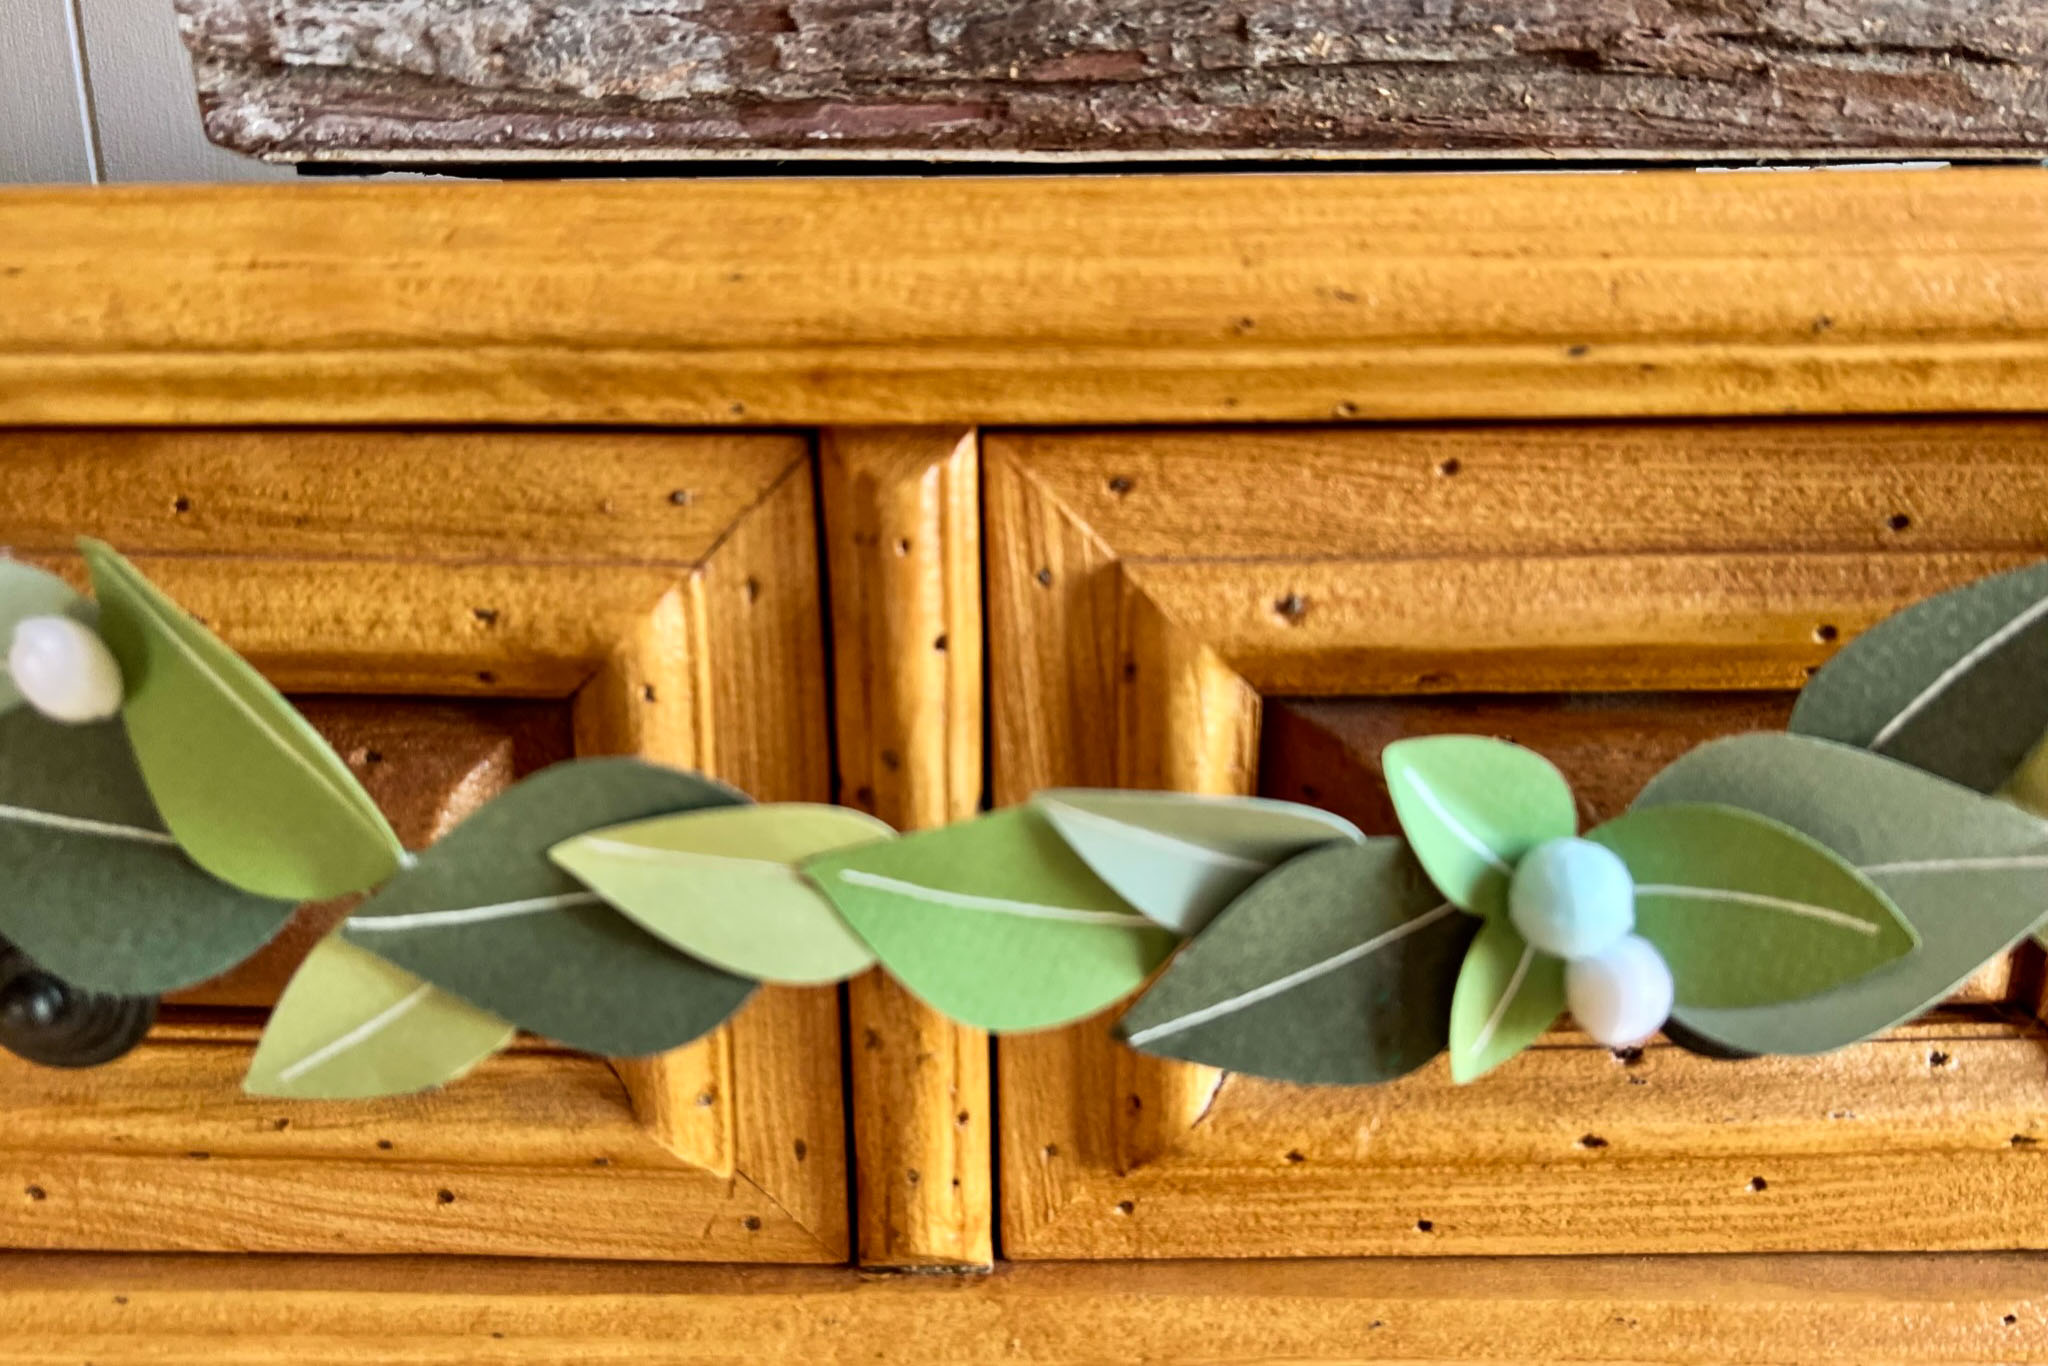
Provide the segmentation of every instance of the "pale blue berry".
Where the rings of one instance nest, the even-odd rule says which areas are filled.
[[[5,661],[17,690],[33,708],[52,720],[73,724],[104,720],[118,713],[123,701],[123,683],[118,663],[94,629],[70,617],[53,615],[26,617],[16,624]]]
[[[1625,863],[1608,848],[1585,839],[1563,837],[1543,843],[1524,856],[1512,874],[1508,895],[1510,920],[1523,938],[1537,949],[1568,961],[1599,954],[1633,929],[1634,882]]]
[[[1674,981],[1668,966],[1655,946],[1641,936],[1625,935],[1599,955],[1567,962],[1565,972],[1567,1006],[1578,1026],[1600,1044],[1610,1047],[1624,1047],[1640,1043],[1658,1030],[1668,1018],[1674,1002]]]

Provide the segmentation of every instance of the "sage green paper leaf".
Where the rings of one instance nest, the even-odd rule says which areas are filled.
[[[2023,938],[2048,906],[2048,825],[2016,807],[1867,751],[1804,736],[1762,732],[1716,740],[1685,755],[1652,780],[1635,802],[1640,810],[1676,803],[1711,802],[1743,807],[1801,832],[1837,852],[1887,895],[1920,936],[1920,948],[1861,977],[1807,999],[1739,1010],[1680,1005],[1674,1014],[1684,1026],[1725,1045],[1755,1053],[1806,1054],[1825,1052],[1883,1032],[1937,1004],[1981,966]]]
[[[1788,725],[1789,730],[1866,748],[1984,793],[2000,788],[2048,728],[2048,563],[1983,579],[1917,603],[1878,623],[1845,646],[1803,688]]]
[[[1508,882],[1515,863],[1533,847],[1548,840],[1574,835],[1577,811],[1568,785],[1553,764],[1531,750],[1503,741],[1477,736],[1445,735],[1403,740],[1386,746],[1382,758],[1385,779],[1404,833],[1432,880],[1454,904],[1476,915],[1503,913]]]
[[[1630,811],[1587,835],[1622,857],[1635,881],[1636,932],[1656,946],[1673,973],[1677,1005],[1743,1008],[1802,999],[1855,979],[1911,952],[1918,942],[1914,931],[1880,891],[1830,848],[1784,824],[1732,805],[1656,804]]]
[[[1041,812],[1025,805],[894,841],[826,855],[805,864],[803,869],[838,908],[890,972],[913,993],[956,1021],[987,1029],[1019,1032],[1064,1024],[1096,1013],[1138,988],[1177,941],[1127,905],[1070,850]]]
[[[549,861],[548,850],[585,831],[676,812],[742,803],[744,796],[707,778],[624,757],[569,761],[533,774],[476,811],[360,906],[341,928],[348,940],[484,1010],[569,1046],[606,1056],[634,1056],[666,1051],[695,1039],[721,1023],[746,1000],[756,984],[689,957],[648,933]]]
[[[0,555],[0,658],[4,658],[12,643],[16,624],[27,617],[67,615],[87,625],[95,625],[97,614],[94,605],[71,588],[63,579],[40,569]],[[6,670],[0,667],[0,714],[22,704],[23,698]]]
[[[1523,1050],[1556,1022],[1565,1009],[1565,966],[1562,960],[1540,952],[1523,940],[1505,915],[1487,917],[1466,952],[1453,992],[1448,1032],[1452,1078],[1457,1085],[1473,1081]]]
[[[144,777],[165,823],[194,860],[217,877],[260,895],[295,900],[328,898],[372,887],[403,863],[404,850],[376,806],[324,740],[255,670],[151,585],[134,567],[101,542],[80,541],[100,603],[100,633],[120,663],[127,695],[121,713]]]
[[[355,1099],[416,1093],[458,1078],[512,1040],[514,1027],[333,934],[321,941],[301,964],[273,1009],[242,1086],[247,1094],[302,1099]]]
[[[873,953],[796,865],[819,854],[895,837],[887,823],[847,807],[786,803],[711,808],[591,831],[552,848],[550,858],[644,928],[683,951],[734,974],[766,981],[801,984],[836,983],[874,964]]]
[[[1102,789],[1056,789],[1039,793],[1032,801],[1085,863],[1126,901],[1155,922],[1184,936],[1198,931],[1231,901],[1274,867],[1305,850],[1334,841],[1358,842],[1364,837],[1350,821],[1312,807],[1270,799]]]
[[[1476,922],[1443,899],[1400,838],[1330,843],[1292,858],[1254,884],[1184,947],[1119,1021],[1118,1035],[1141,1051],[1279,1080],[1310,1084],[1364,1084],[1392,1080],[1426,1063],[1445,1048],[1453,992]]]
[[[240,962],[274,936],[294,911],[294,903],[256,897],[217,880],[191,861],[164,828],[136,766],[126,734],[115,720],[78,726],[52,722],[25,706],[0,716],[0,934],[54,974],[85,990],[126,995],[160,995],[209,978]]]

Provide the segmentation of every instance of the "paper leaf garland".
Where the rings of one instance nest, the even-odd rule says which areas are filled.
[[[872,952],[796,865],[819,854],[895,837],[889,825],[855,810],[823,805],[791,803],[721,807],[595,830],[552,848],[550,858],[647,930],[693,956],[732,973],[765,981],[804,984],[833,983],[865,970],[876,961]]]
[[[512,1040],[514,1027],[333,934],[317,945],[292,978],[273,1010],[243,1083],[248,1094],[306,1099],[351,1099],[415,1093],[458,1078]]]
[[[1568,784],[1552,764],[1534,752],[1507,742],[1475,736],[1445,735],[1399,741],[1386,747],[1382,754],[1386,782],[1404,833],[1433,881],[1453,903],[1470,912],[1487,916],[1503,911],[1509,878],[1515,863],[1531,848],[1550,839],[1572,836],[1576,829],[1576,810]]]
[[[55,574],[0,556],[0,658],[4,658],[12,642],[16,624],[25,618],[63,614],[90,625],[97,616],[94,606]],[[22,704],[22,696],[5,669],[0,669],[0,714]]]
[[[1021,806],[941,829],[821,857],[805,864],[805,871],[854,927],[889,971],[918,996],[953,1019],[987,1029],[1016,1031],[1046,1028],[1090,1016],[1137,989],[1177,941],[1127,905],[1070,850],[1040,811]]]
[[[121,665],[127,692],[122,714],[138,763],[164,821],[193,859],[215,876],[259,895],[295,900],[333,897],[374,886],[399,868],[405,853],[376,806],[321,737],[258,673],[163,595],[126,561],[99,542],[82,541],[100,605],[99,630]]]
[[[1504,916],[1491,916],[1483,924],[1466,952],[1454,989],[1448,1031],[1452,1078],[1458,1084],[1471,1082],[1524,1049],[1553,1024],[1565,1009],[1565,963],[1528,945]]]
[[[1882,1032],[1940,1002],[1981,965],[2023,938],[2048,905],[2048,824],[2013,806],[1868,752],[1808,737],[1762,732],[1719,740],[1692,751],[1658,774],[1636,801],[1638,810],[1685,802],[1717,802],[1741,806],[1801,832],[1836,851],[1881,889],[1920,934],[1920,948],[1859,979],[1804,1000],[1747,1009],[1711,1009],[1681,1005],[1675,1015],[1685,1026],[1724,1045],[1752,1053],[1810,1054],[1827,1051]]]
[[[1912,951],[1917,936],[1877,889],[1832,851],[1796,830],[1732,806],[1691,803],[1648,806],[1607,823],[1587,836],[1621,856],[1635,879],[1636,932],[1656,946],[1672,970],[1679,1005],[1743,1007],[1800,999],[1849,981]]]
[[[1475,922],[1445,901],[1400,839],[1334,843],[1299,855],[1256,882],[1186,947],[1119,1021],[1118,1035],[1142,1051],[1279,1080],[1316,1084],[1360,1084],[1387,1081],[1410,1072],[1443,1051],[1452,995]]]
[[[744,802],[742,795],[708,779],[622,757],[562,763],[525,779],[475,812],[357,909],[341,930],[347,940],[518,1026],[591,1053],[631,1057],[678,1047],[717,1026],[744,1002],[756,984],[679,953],[635,924],[549,861],[547,850],[587,830],[668,813]]]
[[[1237,896],[1278,864],[1311,848],[1337,840],[1356,842],[1364,837],[1348,820],[1311,807],[1270,799],[1096,789],[1057,789],[1039,793],[1033,802],[1089,867],[1126,901],[1155,922],[1184,936],[1198,931]]]
[[[2048,727],[2048,565],[2036,565],[1979,581],[1920,602],[1875,625],[1844,647],[1803,689],[1788,725],[1789,730],[1866,748],[1984,793],[2000,788]]]
[[[85,990],[124,995],[157,995],[202,981],[240,962],[270,939],[291,915],[295,904],[252,896],[211,877],[180,850],[159,819],[119,722],[61,725],[23,707],[0,716],[0,870],[0,936],[12,941],[48,971]]]

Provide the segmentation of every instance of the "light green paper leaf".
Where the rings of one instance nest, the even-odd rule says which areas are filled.
[[[1306,850],[1334,841],[1359,842],[1364,836],[1347,820],[1312,807],[1269,799],[1103,789],[1055,789],[1039,793],[1032,801],[1083,861],[1122,898],[1155,922],[1182,935],[1192,934],[1271,869]]]
[[[1442,898],[1401,839],[1330,843],[1298,855],[1257,882],[1186,946],[1118,1022],[1118,1034],[1141,1051],[1279,1080],[1310,1084],[1365,1084],[1392,1080],[1424,1064],[1443,1050],[1460,964],[1477,924]]]
[[[1568,784],[1551,762],[1522,746],[1478,736],[1446,735],[1402,740],[1386,746],[1382,758],[1386,782],[1405,835],[1431,878],[1453,903],[1476,915],[1503,913],[1509,879],[1516,861],[1539,843],[1575,834],[1576,810]]]
[[[101,542],[80,541],[99,598],[101,634],[120,663],[127,693],[122,715],[139,764],[163,820],[194,860],[216,876],[256,894],[293,900],[329,898],[375,886],[401,866],[405,853],[384,818],[347,768],[305,720],[255,670],[151,585],[134,567]]]
[[[892,973],[913,993],[956,1021],[992,1030],[1021,1031],[1052,1027],[1094,1014],[1138,988],[1177,941],[1127,905],[1072,852],[1040,812],[1018,806],[952,826],[814,859],[803,867]]]
[[[549,849],[590,830],[682,811],[743,803],[745,796],[707,778],[628,758],[592,758],[561,763],[526,778],[472,814],[360,906],[340,930],[349,941],[521,1027],[584,1051],[607,1056],[640,1056],[679,1047],[716,1027],[743,1004],[756,984],[685,955],[640,927],[549,861]]]
[[[354,1099],[416,1093],[458,1078],[511,1041],[515,1027],[331,934],[301,964],[273,1009],[242,1085],[247,1094],[302,1099]]]
[[[256,897],[218,880],[193,863],[166,831],[143,782],[127,737],[119,722],[61,725],[25,707],[0,715],[0,931],[47,970],[83,989],[122,995],[158,995],[194,984],[237,964],[270,939],[291,916],[295,903]]]
[[[1524,940],[1505,916],[1491,916],[1482,924],[1465,955],[1452,998],[1449,1026],[1449,1046],[1452,1077],[1458,1085],[1473,1081],[1524,1049],[1557,1021],[1565,1008],[1564,961],[1540,952]]]
[[[1677,1005],[1730,1008],[1765,1005],[1802,999],[1851,981],[1913,951],[1918,937],[1881,892],[1831,849],[1786,825],[1732,805],[1657,804],[1636,809],[1590,832],[1588,838],[1618,853],[1635,879],[1636,932],[1656,946],[1673,973]]]
[[[1880,1033],[1939,1003],[1983,964],[2026,936],[2048,904],[2048,825],[2016,807],[1863,750],[1804,736],[1760,732],[1713,741],[1685,755],[1654,778],[1635,802],[1639,810],[1677,803],[1712,802],[1742,807],[1802,832],[1837,852],[1887,895],[1920,935],[1920,948],[1864,976],[1804,1000],[1741,1010],[1679,1006],[1674,1018],[1699,1034],[1750,1053],[1822,1053]]]
[[[37,568],[0,555],[0,658],[4,658],[12,643],[16,624],[27,617],[66,615],[88,625],[95,625],[97,613],[93,604],[73,590],[63,579]],[[0,668],[0,715],[21,704],[23,699],[7,671]]]
[[[1790,731],[1866,748],[1984,793],[1999,789],[2048,728],[2048,564],[2039,564],[1983,579],[1917,603],[1873,626],[1848,644],[1805,685],[1788,724]]]
[[[893,829],[878,819],[847,808],[817,804],[785,803],[712,808],[595,830],[552,848],[550,858],[647,930],[697,958],[743,977],[794,984],[827,984],[855,975],[875,963],[873,953],[796,865],[819,854],[895,837]]]

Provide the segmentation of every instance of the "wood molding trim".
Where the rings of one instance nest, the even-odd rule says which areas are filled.
[[[820,477],[832,607],[841,799],[909,831],[965,819],[979,809],[982,793],[982,653],[979,461],[977,433],[959,428],[833,428],[820,434]],[[993,1263],[994,1202],[989,1047],[986,1033],[951,1023],[878,969],[848,986],[858,1261],[869,1268],[986,1269]]]
[[[755,425],[1209,422],[2033,410],[2048,382],[2048,182],[2035,167],[1839,174],[1255,175],[164,187],[0,192],[0,423],[57,424],[553,423]]]
[[[68,535],[82,527],[117,537],[154,578],[286,688],[569,698],[577,752],[635,754],[712,771],[766,801],[829,799],[823,635],[811,466],[805,443],[788,437],[716,438],[710,460],[680,463],[715,484],[670,502],[676,450],[635,450],[603,479],[611,439],[561,435],[400,438],[374,432],[223,436],[221,444],[269,443],[239,468],[248,481],[267,456],[299,482],[271,511],[310,508],[304,526],[267,529],[229,510],[202,528],[240,487],[194,468],[222,456],[208,434],[0,433],[0,460],[17,490],[107,489],[104,515],[86,514],[54,535],[32,519],[58,514],[25,497],[5,528],[21,557],[82,578]],[[767,987],[720,1031],[667,1055],[608,1063],[528,1041],[439,1094],[344,1105],[247,1099],[238,1085],[256,1023],[166,1024],[126,1060],[84,1073],[52,1072],[0,1057],[13,1113],[0,1164],[21,1199],[0,1199],[0,1239],[18,1247],[387,1252],[834,1262],[848,1256],[838,1004],[834,992]],[[554,455],[568,489],[550,535],[479,559],[461,541],[460,506],[448,541],[415,541],[416,504],[385,496],[415,468],[509,478]],[[646,530],[658,553],[631,560],[637,510],[621,512],[620,468],[636,471],[633,492],[675,516]],[[194,489],[160,502],[132,493],[136,482]],[[581,499],[584,478],[612,492]]]

